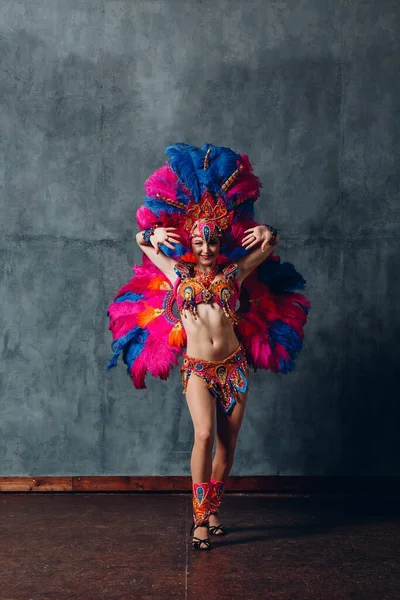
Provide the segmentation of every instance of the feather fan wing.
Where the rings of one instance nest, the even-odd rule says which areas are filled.
[[[142,265],[133,267],[134,277],[121,288],[108,308],[107,313],[110,320],[109,325],[113,338],[112,349],[113,355],[107,367],[109,369],[115,367],[121,354],[133,383],[136,388],[145,388],[145,377],[148,372],[155,377],[167,379],[171,370],[176,364],[186,342],[181,322],[172,312],[173,296],[173,290],[170,281],[145,257]]]
[[[260,368],[269,369],[273,372],[287,373],[294,369],[295,363],[295,358],[302,348],[304,333],[303,329],[306,322],[310,304],[305,295],[294,291],[296,289],[304,289],[305,281],[291,263],[280,263],[280,256],[273,256],[264,263],[243,282],[240,299],[240,321],[237,327],[237,332],[245,348],[249,362],[255,369]]]

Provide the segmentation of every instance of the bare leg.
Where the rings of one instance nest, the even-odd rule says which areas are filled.
[[[212,464],[212,451],[214,443],[215,415],[215,399],[208,390],[201,378],[192,373],[188,382],[186,394],[187,403],[194,427],[194,443],[191,458],[191,470],[193,482],[208,482],[211,476]],[[199,526],[196,530],[196,537],[203,539],[208,539],[208,531],[206,527]]]
[[[239,393],[239,400],[235,405],[229,416],[217,405],[217,439],[216,450],[212,466],[212,477],[220,481],[226,481],[230,472],[234,459],[234,455],[238,436],[242,422],[246,406],[248,393]],[[210,515],[210,526],[218,526],[221,522],[218,515]]]

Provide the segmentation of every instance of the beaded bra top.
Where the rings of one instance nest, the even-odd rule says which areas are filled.
[[[240,293],[240,286],[236,279],[238,268],[237,262],[230,264],[222,270],[223,279],[213,281],[207,286],[203,280],[194,277],[194,264],[183,261],[179,261],[174,268],[178,278],[174,286],[174,293],[178,308],[181,313],[187,310],[191,313],[194,319],[197,319],[197,312],[196,305],[202,303],[210,304],[215,303],[221,307],[225,315],[234,323],[238,322],[236,315],[236,306]]]

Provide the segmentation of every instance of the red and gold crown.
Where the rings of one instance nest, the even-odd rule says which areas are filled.
[[[227,230],[231,225],[233,217],[233,210],[229,212],[221,197],[216,202],[209,190],[205,190],[200,197],[200,202],[197,203],[192,199],[187,207],[186,214],[183,221],[183,226],[186,231],[191,232],[197,221],[208,222],[217,226],[222,232]]]

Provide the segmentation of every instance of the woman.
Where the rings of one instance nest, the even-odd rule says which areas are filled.
[[[168,162],[151,175],[145,183],[146,198],[136,215],[140,230],[137,241],[144,253],[142,265],[133,267],[134,277],[121,288],[108,308],[109,326],[114,338],[112,348],[114,355],[107,368],[115,367],[121,353],[135,388],[144,388],[146,373],[166,380],[183,353],[182,382],[194,428],[194,444],[191,457],[194,549],[207,550],[211,548],[208,533],[223,535],[225,531],[218,517],[226,480],[232,466],[236,443],[247,400],[249,367],[268,369],[274,372],[288,373],[293,369],[295,356],[302,349],[303,329],[310,304],[305,296],[293,291],[304,287],[305,281],[289,262],[280,263],[280,257],[271,255],[280,238],[273,227],[258,224],[254,219],[254,203],[258,197],[261,183],[254,174],[248,157],[227,148],[206,143],[200,148],[179,142],[167,148]],[[217,430],[216,453],[212,461],[215,425]],[[173,306],[176,301],[181,319],[174,315]]]
[[[195,549],[210,549],[208,530],[217,535],[225,534],[217,515],[226,481],[233,463],[235,448],[246,405],[247,395],[248,368],[244,351],[234,331],[235,318],[214,301],[203,302],[200,295],[200,302],[193,305],[194,310],[182,303],[183,323],[187,340],[187,349],[184,360],[183,372],[187,403],[194,427],[194,444],[191,457],[191,466],[193,497],[193,522],[192,531],[197,530],[192,544]],[[138,244],[154,265],[160,269],[178,292],[192,278],[206,289],[213,288],[212,283],[228,284],[217,263],[222,237],[216,225],[210,233],[213,223],[205,220],[195,222],[190,235],[192,251],[197,263],[188,273],[182,272],[177,261],[160,252],[159,244],[172,249],[181,241],[177,228],[157,227],[145,241],[144,232],[139,232],[136,237]],[[240,356],[241,391],[236,390],[235,398],[231,398],[229,414],[214,398],[220,391],[218,399],[222,400],[220,390],[211,391],[195,367],[188,378],[185,363],[205,361],[213,363],[212,368],[218,370],[218,366],[222,366],[222,380],[226,374],[223,361],[235,353]],[[271,254],[280,239],[265,225],[247,229],[241,245],[247,250],[254,249],[234,265],[234,275],[238,288],[249,274]],[[212,451],[214,443],[215,419],[217,424],[217,439],[215,456],[212,461]]]

